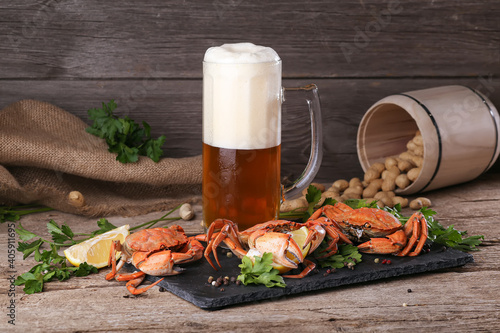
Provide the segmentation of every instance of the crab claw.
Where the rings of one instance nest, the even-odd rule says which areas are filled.
[[[394,233],[385,237],[381,238],[373,238],[368,241],[358,245],[358,250],[365,253],[384,254],[397,254],[405,246],[406,242],[406,238],[405,234],[403,230],[399,230]]]
[[[253,233],[249,239],[250,248],[254,248],[262,253],[273,253],[273,261],[277,264],[290,268],[297,268],[298,264],[291,259],[286,255],[289,253],[301,263],[304,260],[302,252],[300,248],[295,241],[291,238],[291,234],[280,233],[276,232],[266,232],[263,230]]]

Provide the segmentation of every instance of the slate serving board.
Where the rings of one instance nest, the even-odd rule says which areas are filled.
[[[270,288],[254,285],[237,285],[233,283],[217,287],[210,285],[207,281],[210,275],[216,278],[220,276],[237,276],[240,272],[238,265],[242,262],[235,256],[228,258],[219,248],[219,257],[222,267],[216,272],[204,258],[197,262],[184,266],[185,271],[179,275],[166,277],[159,285],[179,297],[203,309],[214,310],[237,304],[281,297],[311,291],[399,276],[421,273],[446,268],[461,266],[473,261],[473,255],[433,244],[429,252],[415,257],[403,257],[362,254],[362,261],[356,265],[354,270],[343,268],[325,276],[326,268],[319,268],[319,273],[313,274],[302,279],[285,279],[287,286],[283,288],[276,287]],[[384,259],[389,259],[393,262],[389,265],[374,262],[374,258],[380,258],[380,262]],[[148,281],[157,281],[159,277],[147,276]],[[134,267],[130,265],[125,265],[126,270],[133,271]],[[219,290],[224,287],[224,291]]]

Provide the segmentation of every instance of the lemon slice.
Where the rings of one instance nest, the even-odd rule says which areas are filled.
[[[288,232],[292,235],[291,239],[292,238],[302,250],[302,253],[304,257],[307,255],[311,244],[308,244],[304,249],[303,247],[309,231],[305,226],[299,229]],[[280,274],[286,273],[292,269],[275,263],[272,263],[272,266],[279,271]],[[254,262],[254,256],[262,256],[262,253],[255,249],[248,250],[247,256]],[[294,262],[298,264],[299,263],[297,259],[291,253],[287,253],[287,257]]]
[[[109,231],[82,242],[74,245],[65,250],[64,253],[67,259],[72,265],[77,266],[84,262],[99,268],[107,266],[112,242],[118,239],[122,244],[129,233],[129,225],[125,225]],[[120,252],[117,252],[116,257],[120,258]]]

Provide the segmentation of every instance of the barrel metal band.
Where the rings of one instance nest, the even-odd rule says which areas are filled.
[[[431,112],[429,110],[425,105],[415,98],[409,95],[402,93],[401,93],[397,95],[401,95],[410,98],[422,107],[428,115],[432,122],[436,130],[438,139],[438,158],[436,167],[432,176],[428,182],[420,191],[422,192],[431,184],[439,170],[441,164],[442,154],[442,141],[440,132],[435,119]]]
[[[495,157],[497,153],[498,147],[498,138],[499,132],[496,120],[495,119],[494,113],[491,107],[488,103],[483,97],[482,95],[472,88],[465,86],[465,87],[469,89],[479,97],[486,106],[488,108],[490,115],[491,115],[495,130],[495,139],[496,137],[495,143],[495,147],[490,161],[483,172],[482,173],[486,172],[492,165],[494,162]]]

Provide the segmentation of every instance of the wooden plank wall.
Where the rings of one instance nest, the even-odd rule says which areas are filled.
[[[202,58],[207,47],[229,42],[249,41],[274,48],[283,60],[284,85],[291,86],[312,83],[318,84],[322,104],[324,129],[324,160],[317,179],[326,182],[342,177],[361,176],[361,171],[356,152],[356,132],[360,119],[369,106],[385,96],[395,93],[450,84],[464,84],[480,90],[500,108],[500,2],[495,0],[473,1],[416,0],[406,1],[298,0],[281,1],[215,0],[205,1],[165,0],[133,1],[17,0],[0,2],[0,108],[20,99],[31,98],[51,102],[87,120],[86,110],[112,98],[118,102],[120,114],[149,122],[153,128],[153,135],[167,134],[167,155],[172,156],[191,156],[201,153],[201,114]],[[296,101],[285,107],[283,141],[283,174],[292,177],[300,173],[308,157],[309,135],[304,108]]]

